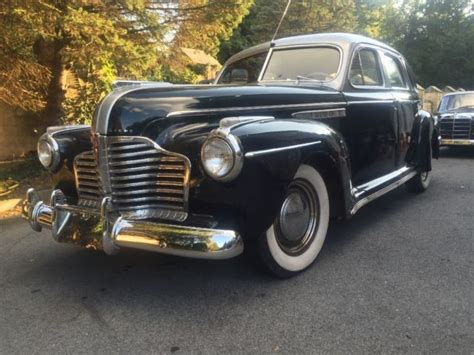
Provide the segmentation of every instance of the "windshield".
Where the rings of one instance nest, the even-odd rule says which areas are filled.
[[[339,50],[329,47],[314,47],[310,48],[302,48],[274,50],[272,54],[261,81],[284,80],[305,80],[328,81],[332,80],[337,76],[340,60],[340,54]]]
[[[461,109],[468,108],[474,108],[474,93],[464,93],[460,94],[457,94],[445,96],[441,101],[439,111],[445,111]]]

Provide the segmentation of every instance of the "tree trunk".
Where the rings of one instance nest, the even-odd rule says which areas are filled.
[[[45,108],[41,115],[42,121],[48,126],[61,124],[60,118],[62,113],[61,106],[64,96],[64,91],[62,85],[62,79],[63,69],[62,60],[60,52],[62,48],[62,44],[59,40],[55,40],[52,44],[46,45],[48,53],[48,64],[51,74],[51,78],[48,89]]]

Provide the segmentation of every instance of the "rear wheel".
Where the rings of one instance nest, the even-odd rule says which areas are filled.
[[[422,172],[417,174],[413,178],[406,182],[406,186],[407,188],[410,192],[419,193],[426,191],[429,186],[431,180],[431,176],[430,172],[426,171],[427,172]]]
[[[273,275],[283,278],[291,277],[310,266],[319,254],[326,236],[329,222],[329,200],[326,185],[323,179],[316,169],[308,165],[301,165],[291,183],[290,183],[286,197],[281,205],[279,213],[272,225],[259,240],[258,250],[264,265]]]

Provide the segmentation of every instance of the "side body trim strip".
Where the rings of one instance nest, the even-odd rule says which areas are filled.
[[[312,142],[294,145],[284,147],[268,149],[265,150],[255,151],[245,153],[245,157],[247,158],[251,158],[263,155],[275,153],[287,150],[289,150],[301,148],[313,145],[319,144],[322,142],[320,141],[314,141],[316,142]]]
[[[402,177],[381,189],[374,192],[356,202],[351,210],[351,215],[353,215],[362,207],[372,201],[393,190],[412,178],[418,173],[413,169],[407,169],[406,167],[396,171],[403,176]],[[385,176],[385,182],[389,181],[395,178],[392,173]],[[376,187],[381,185],[378,183],[373,185],[372,189],[376,189]],[[380,180],[384,178],[384,177],[376,179],[376,180]],[[404,171],[409,171],[408,173],[404,173]],[[357,186],[354,190],[358,190]],[[364,185],[369,185],[369,183]]]

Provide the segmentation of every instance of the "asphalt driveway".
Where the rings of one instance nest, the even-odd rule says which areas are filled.
[[[442,158],[435,163],[432,185],[426,193],[416,196],[400,188],[363,208],[351,221],[334,223],[318,260],[308,271],[290,280],[275,280],[265,275],[243,257],[221,262],[196,261],[129,250],[113,258],[101,253],[55,243],[47,232],[35,233],[20,219],[0,220],[0,353],[152,352],[161,353],[272,352],[290,353],[299,352],[399,352],[472,353],[474,349],[473,305],[474,187],[474,151],[444,149]]]

